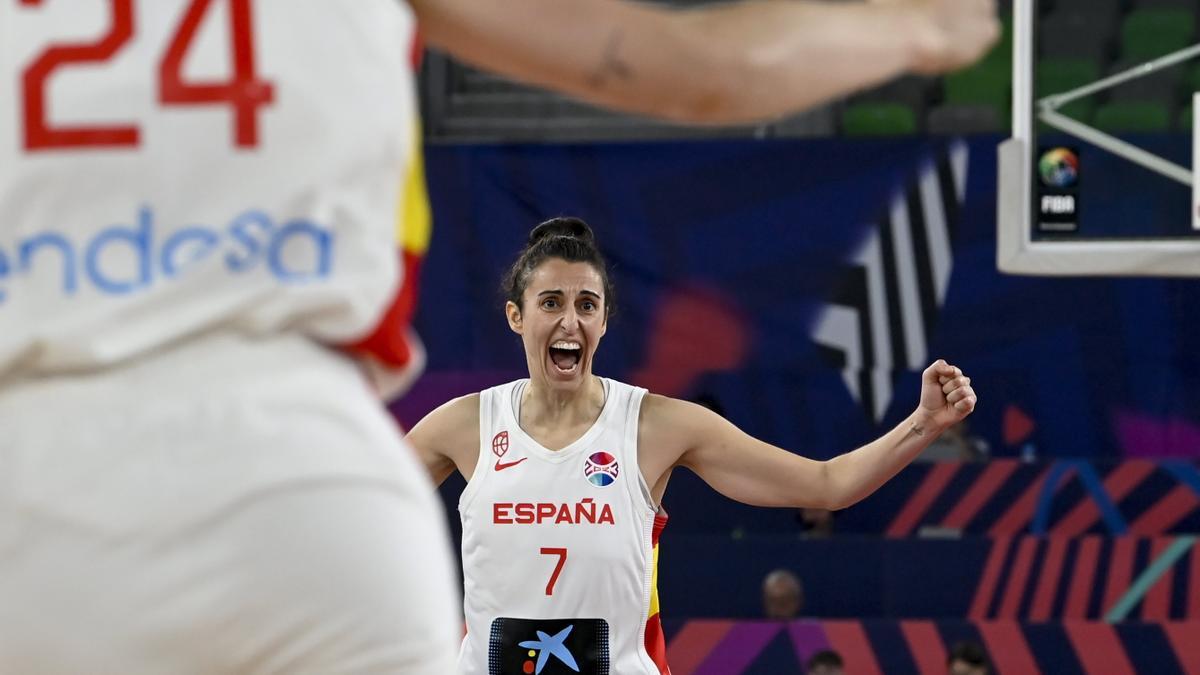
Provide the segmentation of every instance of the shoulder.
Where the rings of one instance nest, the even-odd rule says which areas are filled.
[[[410,430],[408,437],[416,446],[429,448],[461,445],[464,439],[478,436],[480,393],[477,392],[453,399],[443,404],[426,415]]]
[[[698,432],[702,432],[712,424],[719,422],[721,418],[709,409],[694,403],[647,392],[642,401],[639,422],[639,430],[645,437],[668,436],[679,438],[687,438]]]
[[[483,392],[476,392],[452,399],[430,412],[425,418],[435,417],[439,423],[452,423],[459,424],[471,421],[478,422],[480,411],[480,403]]]

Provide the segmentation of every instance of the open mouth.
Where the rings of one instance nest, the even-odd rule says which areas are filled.
[[[552,344],[549,349],[550,358],[557,370],[562,373],[567,374],[575,372],[578,367],[582,352],[581,345],[576,342],[560,340]]]

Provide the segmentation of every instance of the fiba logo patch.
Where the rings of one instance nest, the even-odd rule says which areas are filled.
[[[494,436],[492,440],[492,451],[498,458],[503,456],[507,451],[509,447],[509,435],[507,431],[501,431]]]
[[[619,465],[614,456],[601,450],[589,456],[585,462],[584,475],[591,484],[598,487],[605,487],[612,484],[619,475]]]
[[[1038,164],[1038,170],[1044,185],[1057,188],[1065,188],[1073,186],[1078,179],[1079,171],[1079,161],[1077,155],[1068,148],[1056,147],[1043,153]]]

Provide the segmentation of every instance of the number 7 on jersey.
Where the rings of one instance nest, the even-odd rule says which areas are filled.
[[[548,597],[553,594],[554,587],[564,566],[567,556],[567,548],[554,548],[544,547],[539,550],[542,555],[554,555],[558,556],[558,560],[546,586],[545,593]]]

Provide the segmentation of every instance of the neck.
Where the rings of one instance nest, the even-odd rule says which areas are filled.
[[[597,417],[604,404],[605,394],[603,383],[595,375],[588,375],[582,384],[577,389],[565,390],[551,387],[532,378],[522,395],[520,414],[522,424],[545,425],[564,425],[593,422]]]

